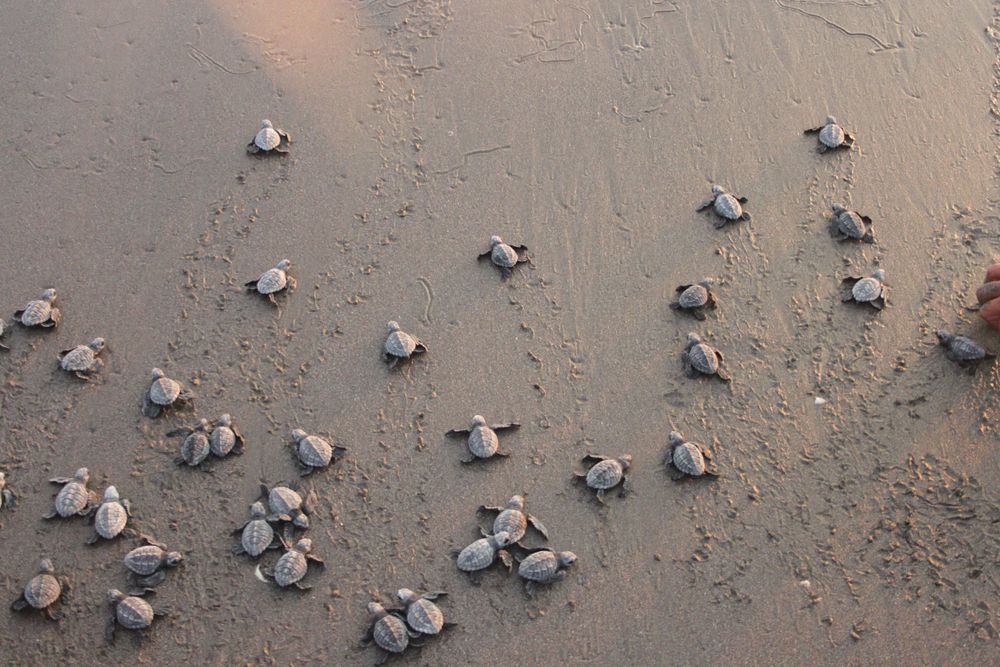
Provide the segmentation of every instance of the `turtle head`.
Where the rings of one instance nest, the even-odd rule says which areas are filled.
[[[74,481],[85,484],[89,481],[89,469],[83,467],[76,470],[73,477]]]
[[[831,115],[828,115],[825,120],[825,124],[828,125],[832,125],[837,124],[837,121],[835,117]]]
[[[682,444],[684,443],[683,437],[681,433],[677,431],[671,431],[669,435],[669,443],[674,446]]]
[[[507,546],[511,543],[510,534],[506,531],[501,531],[492,536],[490,541],[495,548],[502,548]]]
[[[56,300],[56,290],[53,288],[48,288],[41,294],[41,299],[50,303]]]
[[[261,129],[273,128],[273,126],[272,122],[268,119],[264,119],[261,123]]]
[[[490,243],[491,247],[494,246],[504,243],[501,237],[497,235],[493,235],[492,237],[491,235]]]
[[[306,432],[301,429],[296,428],[292,432],[292,436],[293,440],[297,443],[304,439],[308,437]]]
[[[6,481],[5,476],[5,472],[0,471],[0,488],[1,488],[5,485]]]
[[[840,215],[848,210],[842,205],[838,203],[834,203],[830,206],[835,215]]]
[[[302,538],[294,545],[293,549],[303,554],[308,553],[312,550],[312,543],[311,539],[307,538]]]
[[[226,413],[226,414],[221,415],[217,421],[217,425],[220,426],[230,427],[232,424],[232,418],[230,414]]]
[[[625,454],[617,459],[620,464],[624,470],[628,470],[630,468],[632,461],[632,456],[629,454]]]
[[[290,269],[292,265],[291,261],[287,259],[283,259],[277,263],[276,268],[283,271],[286,271]]]
[[[110,486],[105,490],[103,498],[104,502],[115,502],[119,501],[120,497],[118,492],[115,486]]]
[[[378,603],[373,601],[368,604],[367,609],[369,614],[374,617],[379,618],[386,616],[386,611],[382,605]]]
[[[54,566],[52,562],[49,558],[43,558],[40,562],[38,568],[39,573],[46,573],[50,574],[55,571]]]
[[[695,345],[701,343],[702,341],[701,337],[696,333],[691,332],[687,336],[687,341],[689,345]]]
[[[718,185],[713,185],[712,188],[712,193],[717,196],[725,193],[725,189]]]
[[[207,431],[210,427],[210,423],[208,419],[202,417],[199,421],[198,429],[203,431]]]
[[[706,277],[701,280],[699,284],[707,289],[708,288],[715,284],[715,280],[710,277]]]
[[[97,337],[89,343],[88,347],[90,347],[94,352],[99,352],[105,348],[106,344],[105,339],[101,337]]]
[[[298,511],[295,515],[292,522],[295,526],[304,530],[309,528],[310,524],[309,518],[304,512]]]
[[[507,508],[520,511],[523,511],[525,503],[523,495],[515,495],[510,498],[507,504]]]
[[[151,373],[153,382],[166,376],[163,370],[159,368],[153,368]]]
[[[116,589],[110,589],[107,594],[107,599],[109,603],[114,604],[122,600],[126,597],[120,590]]]
[[[885,282],[886,274],[885,270],[880,268],[873,273],[871,276],[880,282]]]
[[[169,552],[165,555],[164,560],[166,566],[171,567],[175,567],[182,563],[184,556],[179,552],[173,551],[175,552]]]
[[[936,335],[938,339],[941,344],[947,344],[954,339],[954,334],[944,329],[936,330]]]
[[[417,600],[418,596],[410,589],[403,588],[398,590],[397,595],[400,601],[404,603],[411,603]]]
[[[483,427],[487,425],[485,418],[481,415],[474,415],[471,424],[473,428],[478,427]]]
[[[251,505],[250,510],[251,518],[256,520],[265,517],[267,513],[265,506],[262,502],[258,501]]]
[[[557,560],[560,566],[566,567],[572,564],[577,560],[577,556],[574,552],[568,551],[564,551],[557,554]]]

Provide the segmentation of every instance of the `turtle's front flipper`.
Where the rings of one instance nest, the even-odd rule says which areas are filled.
[[[148,576],[136,578],[136,583],[145,588],[154,588],[163,582],[166,577],[166,572],[163,570],[159,570]]]
[[[14,611],[19,611],[23,610],[27,608],[28,604],[23,594],[11,604],[11,609]]]
[[[41,326],[45,328],[52,328],[58,325],[61,319],[61,313],[59,309],[53,308],[51,310],[49,319],[42,323]]]
[[[546,539],[548,539],[548,533],[546,527],[542,523],[542,522],[532,515],[528,514],[527,517],[529,524]]]
[[[166,437],[172,437],[183,436],[185,437],[193,433],[193,430],[189,428],[179,428],[170,431],[166,433]]]
[[[312,586],[308,584],[302,583],[301,581],[297,581],[294,585],[300,590],[305,591],[311,590]]]
[[[821,127],[812,128],[804,130],[803,134],[812,134],[820,132],[823,128],[823,126],[819,126]]]
[[[251,280],[246,282],[244,285],[248,288],[255,290],[257,285],[258,281],[256,278],[255,280]]]
[[[143,415],[149,418],[156,418],[161,414],[162,408],[151,400],[147,392],[143,399],[142,412]]]
[[[14,312],[14,318],[18,320],[20,320],[24,312],[24,310],[18,310]]]
[[[530,580],[525,580],[524,591],[527,597],[533,598],[536,590],[536,586],[534,581]]]
[[[247,148],[247,152],[250,154],[255,155],[259,154],[261,149],[257,146],[255,142],[251,141],[253,142],[248,143]]]
[[[491,429],[497,432],[505,430],[514,430],[519,428],[521,424],[514,422],[510,423],[506,423],[491,425]]]
[[[116,629],[117,624],[114,610],[107,623],[105,628],[104,635],[106,642],[113,643],[115,639]]]
[[[505,549],[499,549],[498,552],[498,556],[501,561],[508,570],[511,570],[513,566],[513,560],[509,552]]]
[[[818,153],[822,154],[828,151],[828,147],[824,144],[820,143],[817,147],[817,149],[816,149]]]
[[[722,381],[727,383],[731,382],[731,375],[720,365],[716,372],[716,374]]]
[[[418,342],[415,347],[413,354],[426,353],[428,350],[427,346],[421,342]]]
[[[885,302],[884,297],[879,297],[869,302],[878,310],[882,310],[885,306]]]
[[[603,505],[606,504],[605,501],[605,490],[601,489],[596,492],[596,497],[599,503]]]
[[[454,437],[461,436],[463,437],[468,436],[471,430],[467,428],[463,429],[453,429],[445,433],[446,436]]]
[[[697,212],[701,212],[708,209],[713,205],[715,200],[714,198],[703,202],[696,210]]]

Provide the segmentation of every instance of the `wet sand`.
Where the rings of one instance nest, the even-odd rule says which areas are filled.
[[[398,664],[594,663],[661,664],[988,664],[996,662],[1000,549],[998,368],[964,374],[934,346],[934,330],[943,325],[998,349],[1000,339],[965,308],[997,252],[1000,9],[996,3],[618,1],[465,3],[431,0],[313,3],[291,12],[281,3],[181,2],[4,7],[5,146],[2,168],[5,305],[11,312],[49,286],[57,287],[64,320],[55,332],[12,331],[0,364],[0,464],[21,504],[1,517],[0,584],[11,601],[46,553],[76,584],[60,624],[0,613],[5,664],[371,664],[374,654],[357,649],[372,595],[389,602],[398,587],[448,590],[442,608],[459,627]],[[89,530],[82,522],[43,523],[54,489],[46,480],[84,466],[132,501],[138,526],[189,556],[151,601],[171,611],[144,642],[123,632],[114,647],[103,644],[106,589],[126,585],[121,558],[135,543],[83,545]],[[251,562],[230,555],[230,530],[243,524],[259,483],[296,476],[288,432],[296,427],[327,435],[350,450],[346,461],[305,481],[320,497],[310,537],[328,565],[309,593],[279,591],[256,580]],[[478,537],[475,508],[522,492],[550,531],[552,546],[580,555],[567,580],[528,600],[516,577],[494,570],[476,588],[457,572],[448,551]],[[214,464],[211,474],[175,467],[170,428],[232,412],[248,440],[246,455]],[[569,478],[589,451],[633,454],[635,494],[600,507]],[[504,443],[514,456],[481,466],[463,466],[461,443],[443,437],[477,413],[524,426]],[[670,482],[661,463],[671,427],[711,446],[722,475],[717,481]],[[138,410],[153,365],[184,382],[197,396],[192,409],[150,422]],[[684,379],[678,358],[688,331],[698,331],[726,354],[732,385]],[[838,302],[839,278],[878,267],[887,269],[891,306],[879,315]],[[85,386],[57,371],[55,352],[101,335],[109,340],[100,381]],[[425,340],[431,351],[401,374],[385,370],[378,351],[390,318]],[[877,245],[836,244],[825,231],[830,202],[839,200],[874,218]],[[283,257],[292,258],[299,288],[276,310],[240,287]],[[753,221],[715,230],[708,215],[694,213],[714,182],[747,196]],[[715,276],[720,305],[703,324],[668,309],[674,286]],[[507,281],[475,259],[494,232],[531,247],[533,261]],[[288,159],[252,159],[242,149],[264,116],[294,134]],[[821,157],[803,132],[830,113],[856,134],[858,149]]]

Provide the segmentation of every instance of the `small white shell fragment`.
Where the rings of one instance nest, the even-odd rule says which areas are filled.
[[[827,400],[821,397],[816,396],[815,401],[815,405],[823,405],[827,403]]]

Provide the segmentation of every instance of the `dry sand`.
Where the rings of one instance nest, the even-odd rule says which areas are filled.
[[[577,2],[405,0],[310,2],[8,3],[1,11],[4,105],[2,283],[8,312],[55,285],[65,319],[56,332],[13,331],[0,364],[0,464],[22,503],[1,516],[0,573],[4,595],[13,599],[45,553],[77,584],[60,624],[0,613],[4,664],[369,664],[375,656],[356,648],[373,594],[389,598],[399,586],[449,590],[444,612],[462,625],[399,664],[996,664],[1000,578],[997,368],[963,374],[934,345],[933,330],[943,324],[997,348],[999,338],[964,309],[997,250],[1000,5],[994,2],[581,0]],[[131,500],[140,526],[189,556],[152,601],[171,610],[145,642],[124,632],[110,648],[102,640],[106,589],[126,584],[120,560],[130,541],[87,547],[82,522],[42,523],[54,489],[45,481],[84,465]],[[310,535],[328,565],[309,594],[278,591],[254,579],[252,563],[229,555],[230,530],[244,522],[261,476],[273,481],[295,475],[288,435],[293,426],[328,434],[351,451],[340,466],[308,479],[321,501]],[[477,589],[459,575],[447,551],[477,537],[476,505],[500,502],[523,491],[559,547],[581,556],[567,581],[528,601],[515,577],[493,571]],[[206,473],[175,467],[170,428],[231,411],[249,439],[247,453]],[[568,478],[587,451],[634,454],[636,494],[601,508]],[[515,455],[493,465],[463,467],[461,445],[442,436],[477,413],[525,424],[506,444]],[[672,483],[660,465],[671,426],[713,446],[723,477],[715,482]],[[733,385],[684,379],[677,359],[686,333],[697,329],[727,354]],[[194,409],[151,422],[139,416],[140,398],[156,365],[196,391]],[[887,269],[891,307],[879,315],[838,303],[838,278],[878,266]],[[108,366],[97,384],[84,385],[56,371],[55,352],[99,335],[109,339]],[[388,373],[377,354],[389,318],[422,337],[432,350],[404,373]],[[837,199],[875,218],[878,245],[836,244],[826,234],[825,215]],[[721,306],[703,325],[668,310],[675,284],[716,276]],[[696,208],[716,181],[749,197],[753,221],[718,230]],[[507,282],[474,259],[494,232],[532,247],[534,261]],[[300,286],[277,311],[239,287],[287,255]],[[264,116],[293,133],[296,142],[288,159],[252,159],[242,149]],[[857,135],[858,150],[819,157],[803,132],[829,112]]]

